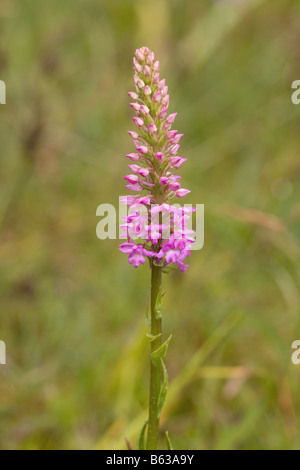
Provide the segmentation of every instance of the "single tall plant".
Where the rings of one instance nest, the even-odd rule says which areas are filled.
[[[130,105],[136,114],[132,119],[139,130],[127,132],[132,138],[137,151],[125,156],[131,160],[129,167],[132,173],[124,177],[128,184],[126,188],[139,194],[124,197],[122,202],[129,206],[128,216],[124,217],[123,237],[128,240],[120,245],[120,250],[129,255],[129,263],[138,268],[148,258],[151,270],[151,317],[147,320],[152,332],[147,335],[151,347],[149,417],[142,430],[138,445],[139,449],[156,450],[158,445],[160,415],[165,401],[168,385],[168,375],[163,359],[165,357],[171,336],[163,343],[162,336],[162,273],[171,262],[185,272],[188,266],[184,261],[190,255],[191,245],[194,241],[193,231],[186,226],[193,208],[171,204],[173,197],[184,198],[190,191],[181,187],[179,175],[175,175],[174,171],[180,168],[187,159],[178,156],[180,139],[184,136],[171,128],[178,113],[168,114],[169,100],[168,88],[164,79],[160,79],[160,62],[155,60],[155,55],[146,47],[137,50],[133,60],[135,91],[128,94],[133,101]],[[167,435],[168,444],[170,448],[170,442]]]

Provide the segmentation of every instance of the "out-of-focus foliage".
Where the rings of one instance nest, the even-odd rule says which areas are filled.
[[[164,327],[166,337],[173,333],[167,360],[171,386],[163,418],[162,431],[168,429],[175,449],[299,449],[300,368],[291,364],[291,343],[300,337],[300,255],[299,120],[300,108],[291,104],[291,83],[299,78],[300,3],[295,0],[186,1],[72,0],[41,2],[31,0],[2,0],[0,6],[0,78],[7,84],[7,105],[0,105],[1,164],[0,169],[0,339],[7,343],[7,366],[0,366],[0,449],[126,448],[125,436],[134,446],[146,412],[148,393],[148,347],[144,320],[149,296],[149,267],[134,270],[117,250],[118,242],[96,240],[96,207],[102,203],[118,204],[118,196],[124,194],[125,154],[134,149],[125,131],[132,127],[127,93],[132,87],[131,59],[136,48],[145,45],[155,50],[170,88],[172,112],[179,111],[176,128],[185,133],[181,154],[189,159],[181,174],[192,192],[187,202],[206,204],[206,248],[192,254],[188,273],[165,276]]]

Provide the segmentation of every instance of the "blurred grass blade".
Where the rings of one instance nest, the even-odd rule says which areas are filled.
[[[200,349],[199,349],[186,365],[186,366],[183,370],[171,384],[168,397],[168,402],[165,407],[163,415],[168,415],[180,398],[181,393],[185,386],[197,375],[199,367],[201,366],[225,338],[236,326],[243,316],[239,313],[233,313],[227,317],[213,333]]]
[[[162,421],[168,416],[180,399],[182,390],[193,378],[197,376],[199,368],[216,349],[226,337],[236,326],[242,317],[242,313],[233,313],[226,318],[216,329],[213,333],[200,349],[194,355],[184,369],[173,382],[170,383],[168,394],[168,400],[165,405],[162,415]],[[101,439],[95,448],[98,450],[113,450],[124,449],[124,434],[131,440],[137,438],[139,431],[147,417],[147,410],[145,410],[138,415],[134,421],[128,422],[119,420],[113,423],[111,427]]]
[[[214,447],[214,450],[231,450],[239,448],[243,448],[243,441],[247,441],[247,436],[255,434],[258,428],[258,422],[261,417],[263,413],[263,407],[256,404],[258,406],[253,406],[249,408],[241,418],[239,422],[235,422],[231,426],[227,426],[226,429],[220,430],[219,436],[217,441]]]
[[[168,431],[166,431],[165,435],[167,443],[167,449],[171,451],[175,450],[174,449],[171,442]]]
[[[215,2],[208,11],[206,15],[201,15],[200,19],[196,21],[194,26],[189,33],[184,39],[181,45],[180,56],[183,62],[188,63],[191,67],[196,68],[214,55],[218,48],[237,25],[242,22],[249,12],[262,4],[266,0],[253,0],[249,1],[245,0],[231,3],[223,1]]]
[[[163,370],[163,383],[161,387],[158,400],[158,408],[157,412],[158,414],[158,418],[160,418],[163,407],[165,403],[168,389],[169,384],[168,373],[165,365],[162,359],[161,362]]]
[[[148,419],[144,424],[141,431],[138,441],[137,448],[137,450],[146,450],[146,439],[145,439],[147,427],[148,425]]]

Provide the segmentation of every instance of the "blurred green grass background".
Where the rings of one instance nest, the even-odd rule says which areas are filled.
[[[169,431],[175,449],[300,449],[299,413],[300,405],[299,384],[300,368],[291,364],[291,343],[300,337],[300,268],[299,108],[291,103],[291,83],[299,78],[299,28],[300,6],[299,1],[248,0],[177,0],[129,1],[71,0],[44,2],[29,0],[2,0],[0,7],[0,79],[7,83],[7,104],[0,107],[1,168],[0,173],[0,296],[0,339],[7,343],[7,366],[0,366],[0,449],[126,449],[125,437],[134,445],[147,408],[148,390],[148,349],[144,319],[149,297],[149,267],[134,270],[117,248],[117,241],[99,241],[96,237],[96,207],[102,203],[118,204],[119,195],[124,195],[125,156],[133,147],[125,131],[133,127],[127,92],[132,89],[132,57],[136,48],[146,45],[155,51],[170,89],[172,112],[179,111],[175,127],[185,134],[181,155],[189,158],[181,176],[192,192],[187,203],[205,203],[205,248],[192,254],[186,275],[176,273],[165,277],[164,334],[174,333],[167,360],[171,383],[161,429]]]

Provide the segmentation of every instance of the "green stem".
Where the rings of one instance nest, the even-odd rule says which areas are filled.
[[[160,363],[156,365],[151,360],[150,383],[149,414],[148,429],[147,450],[156,450],[158,445],[159,426],[158,409],[158,399],[161,387],[162,375],[162,368]],[[162,282],[162,267],[153,265],[151,272],[151,335],[158,338],[151,342],[151,354],[161,346],[162,342],[162,319],[157,317],[155,310],[158,295],[160,294]]]

